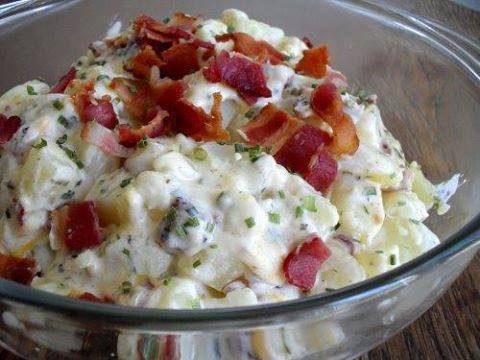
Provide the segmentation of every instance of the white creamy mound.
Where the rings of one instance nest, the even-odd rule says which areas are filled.
[[[443,212],[449,209],[439,196],[452,195],[459,177],[440,188],[440,194],[422,173],[419,165],[405,160],[400,144],[385,128],[376,104],[346,92],[342,96],[345,111],[353,118],[361,144],[353,156],[342,156],[338,178],[325,196],[314,190],[307,182],[278,165],[272,156],[263,153],[257,161],[252,162],[247,152],[236,153],[234,145],[196,142],[182,135],[171,138],[149,139],[145,147],[137,149],[124,163],[80,139],[81,124],[70,95],[49,94],[49,85],[36,80],[15,87],[0,97],[0,114],[21,116],[22,126],[0,153],[0,253],[35,257],[40,268],[31,286],[54,293],[73,296],[87,292],[100,296],[107,295],[120,304],[161,308],[201,308],[248,305],[292,299],[346,286],[397,267],[435,246],[440,241],[423,223],[432,207]],[[230,131],[234,140],[241,139],[236,131],[269,102],[288,112],[308,116],[311,112],[308,100],[315,86],[325,81],[295,74],[292,68],[307,47],[299,38],[286,36],[283,31],[253,20],[239,10],[225,10],[219,20],[204,20],[195,34],[197,38],[216,44],[216,52],[233,47],[231,43],[215,43],[215,36],[233,30],[247,33],[259,40],[265,40],[289,57],[288,65],[263,65],[272,98],[260,98],[251,108],[227,85],[207,82],[200,70],[185,79],[189,86],[186,96],[192,103],[210,113],[213,92],[221,92],[224,127]],[[50,213],[69,201],[94,200],[102,226],[103,241],[100,246],[77,253],[64,250],[50,225]],[[122,66],[138,50],[134,45],[118,51],[107,48],[104,42],[95,42],[96,58],[91,51],[76,62],[77,78],[95,81],[95,98],[110,95],[120,123],[130,123],[123,103],[108,86],[111,79],[119,76],[132,77]],[[333,253],[318,273],[316,286],[305,294],[286,282],[280,265],[293,246],[311,233],[318,233]],[[24,207],[23,227],[14,215],[18,202]]]

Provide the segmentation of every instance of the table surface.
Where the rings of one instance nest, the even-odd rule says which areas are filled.
[[[357,360],[392,359],[408,360],[413,359],[480,359],[480,253],[475,258],[468,268],[457,280],[449,290],[433,307],[411,325],[385,343],[362,356]],[[398,6],[434,20],[446,23],[452,28],[477,40],[480,40],[480,12],[476,12],[454,4],[446,0],[390,0]],[[0,360],[18,360],[18,358],[5,350],[0,350]]]

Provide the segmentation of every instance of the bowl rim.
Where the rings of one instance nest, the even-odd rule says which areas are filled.
[[[480,244],[480,212],[468,224],[434,248],[397,268],[369,279],[337,290],[283,302],[262,304],[253,306],[194,310],[178,309],[160,309],[93,303],[50,293],[0,278],[0,299],[13,307],[19,304],[28,307],[34,307],[49,313],[60,314],[83,324],[99,325],[151,330],[182,331],[195,331],[233,329],[273,325],[297,320],[301,317],[311,317],[311,311],[318,310],[323,306],[345,306],[379,293],[386,289],[400,286],[419,273],[439,264],[460,253],[465,252]],[[328,1],[360,12],[364,15],[387,19],[395,18],[404,29],[427,35],[469,74],[469,79],[480,84],[480,44],[444,26],[413,15],[389,5],[374,3],[369,0],[348,0],[341,3],[337,0]],[[17,21],[25,16],[44,11],[55,10],[78,2],[78,0],[69,0],[65,1],[51,0],[42,2],[41,6],[27,6],[5,16],[0,15],[0,26],[14,17]]]

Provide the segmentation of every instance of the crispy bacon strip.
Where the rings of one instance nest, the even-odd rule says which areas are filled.
[[[86,292],[77,297],[79,298],[78,299],[91,302],[102,303],[108,303],[112,304],[115,302],[110,297],[106,296],[100,298],[93,294],[88,292]]]
[[[72,68],[70,68],[68,72],[60,78],[58,82],[51,88],[50,93],[64,93],[65,89],[67,88],[69,84],[76,76],[76,70],[73,66]]]
[[[316,235],[310,235],[299,245],[293,251],[288,254],[283,263],[283,272],[285,277],[289,283],[298,287],[304,291],[310,290],[314,287],[316,279],[316,274],[324,262],[330,257],[331,253],[320,237]]]
[[[269,61],[271,64],[276,65],[282,63],[284,59],[284,55],[267,42],[262,40],[256,40],[251,36],[245,33],[238,32],[236,33],[229,33],[216,36],[216,40],[220,42],[225,42],[231,40],[234,42],[234,46],[233,50],[249,57],[261,63]]]
[[[18,258],[10,255],[0,254],[0,277],[6,279],[14,281],[25,285],[29,285],[34,277],[36,264],[34,259],[28,258]]]
[[[343,107],[340,95],[335,85],[331,83],[325,83],[318,86],[313,92],[311,96],[310,103],[313,111],[326,122],[331,126],[334,134],[334,140],[330,150],[335,154],[354,154],[359,145],[359,140],[356,133],[356,129],[350,117],[343,112]]]
[[[66,247],[71,250],[76,251],[80,251],[97,246],[102,242],[98,216],[93,201],[79,202],[71,203],[58,210],[55,210],[52,214],[53,221],[56,225],[55,228]]]
[[[335,180],[337,175],[338,169],[338,164],[328,149],[320,147],[317,151],[312,157],[309,164],[308,168],[303,175],[304,179],[318,191],[324,193],[331,185]]]
[[[144,79],[148,79],[150,76],[151,67],[156,65],[159,69],[166,63],[161,59],[150,45],[145,45],[135,56],[131,58],[128,68],[136,77]]]
[[[182,12],[177,12],[172,15],[170,21],[167,23],[170,25],[178,26],[186,30],[191,32],[194,30],[196,22],[198,21],[198,18],[194,16],[189,15]]]
[[[180,79],[187,75],[199,70],[200,66],[197,54],[197,45],[194,43],[182,43],[173,46],[162,53],[162,57],[164,65],[160,67],[162,75],[170,78],[174,80]]]
[[[261,65],[245,57],[235,56],[231,57],[226,51],[222,51],[210,64],[210,65],[202,71],[206,79],[211,82],[223,82],[235,88],[246,102],[251,105],[260,97],[271,97],[271,91],[268,87],[266,81]]]
[[[8,118],[4,115],[0,113],[0,146],[5,145],[13,136],[21,126],[21,119],[17,116],[12,116]]]
[[[178,101],[175,106],[175,120],[174,131],[190,137],[197,141],[224,141],[229,139],[230,137],[227,131],[222,126],[222,118],[220,109],[222,97],[220,93],[213,93],[214,101],[210,115],[206,113],[202,108],[195,106],[187,100],[183,98]]]
[[[117,134],[111,130],[106,128],[95,121],[91,121],[84,124],[81,134],[81,138],[85,141],[94,145],[98,147],[108,155],[122,158],[126,158],[132,154],[132,150],[125,147],[120,144]]]
[[[328,49],[325,45],[320,47],[315,47],[310,49],[304,50],[303,54],[303,58],[298,62],[295,68],[296,72],[304,75],[313,77],[318,78],[322,78],[326,73],[326,67],[329,63],[329,56]]]
[[[155,43],[166,44],[167,48],[181,39],[188,40],[192,38],[192,34],[188,32],[192,28],[184,24],[177,26],[168,26],[155,20],[147,15],[140,15],[134,22],[134,29],[136,33],[137,40],[142,44],[150,44]]]
[[[144,137],[154,138],[160,136],[164,134],[166,130],[165,117],[166,119],[169,114],[158,106],[157,107],[151,108],[149,112],[156,112],[148,123],[148,124],[136,129],[131,128],[129,125],[119,125],[119,143],[124,146],[130,148],[135,147],[140,140]]]
[[[277,108],[274,104],[270,103],[265,106],[255,118],[239,130],[250,144],[258,144],[272,148],[272,153],[276,153],[280,149],[287,139],[291,136],[303,125],[302,121]]]

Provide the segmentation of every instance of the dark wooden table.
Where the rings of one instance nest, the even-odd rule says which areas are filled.
[[[358,360],[391,359],[407,360],[426,359],[480,359],[480,255],[477,255],[466,271],[457,280],[448,292],[428,311],[411,325],[382,345],[362,356]],[[457,5],[447,0],[392,0],[396,5],[403,8],[434,20],[446,23],[458,32],[468,35],[478,41],[480,37],[480,12],[476,12]],[[0,360],[18,360],[18,358],[5,350],[0,350]]]

